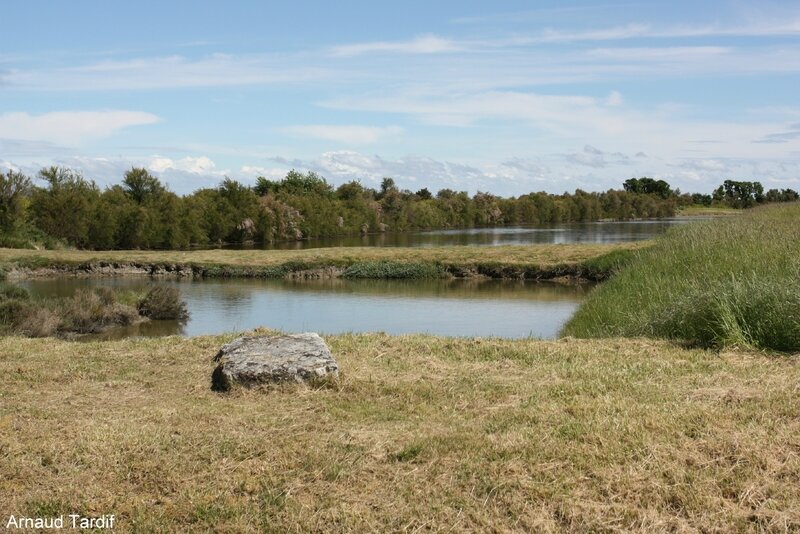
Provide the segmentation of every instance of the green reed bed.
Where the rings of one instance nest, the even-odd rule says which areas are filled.
[[[564,329],[564,334],[580,337],[641,336],[685,340],[705,347],[737,345],[784,351],[800,351],[800,204],[760,208],[735,217],[695,223],[674,228],[649,248],[633,251],[633,259],[611,280],[596,289]]]

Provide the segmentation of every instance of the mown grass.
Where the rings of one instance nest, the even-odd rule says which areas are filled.
[[[784,351],[800,351],[800,203],[749,210],[739,216],[679,226],[671,230],[650,248],[634,251],[625,268],[608,282],[596,288],[564,329],[564,334],[585,337],[643,336],[684,340],[707,347],[736,345]]]
[[[49,251],[28,251],[0,248],[0,268],[6,272],[22,269],[32,270],[53,268],[65,271],[93,264],[131,264],[161,266],[168,270],[182,266],[208,277],[247,277],[278,278],[302,271],[330,268],[350,269],[350,277],[385,277],[401,271],[407,279],[414,272],[427,279],[441,270],[459,273],[481,272],[489,275],[506,273],[516,278],[521,273],[551,273],[560,269],[570,269],[578,273],[586,261],[595,260],[611,253],[634,250],[643,247],[648,243],[634,243],[508,246],[487,247],[471,246],[419,248],[385,247],[356,247],[311,249],[291,251],[281,250],[129,251],[104,251],[100,252],[69,250]]]
[[[737,351],[716,353],[685,349],[661,341],[621,340],[502,341],[369,334],[326,337],[343,371],[333,388],[292,387],[218,394],[209,389],[213,354],[232,337],[166,338],[84,343],[7,337],[0,340],[0,515],[116,514],[120,532],[518,531],[523,532],[783,532],[800,530],[800,421],[797,404],[798,360]]]

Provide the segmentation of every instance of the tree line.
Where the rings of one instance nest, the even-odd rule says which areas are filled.
[[[579,190],[558,195],[540,192],[505,198],[481,191],[471,196],[466,192],[443,189],[434,194],[425,187],[415,192],[399,189],[392,178],[385,178],[378,189],[366,187],[354,180],[335,188],[315,172],[290,171],[281,181],[260,177],[252,187],[226,177],[217,187],[200,189],[188,195],[176,195],[144,168],[133,168],[126,172],[121,183],[102,189],[73,169],[52,166],[39,171],[40,186],[22,172],[10,170],[0,176],[0,246],[71,246],[87,249],[172,249],[242,242],[270,243],[327,236],[345,236],[387,231],[553,223],[615,219],[671,217],[680,206],[698,201],[691,195],[681,195],[662,180],[636,177],[625,182],[623,189],[596,193]],[[723,187],[720,199],[716,191],[709,201],[746,207],[741,199],[752,191],[740,186]],[[755,202],[782,200],[793,190],[762,192]]]

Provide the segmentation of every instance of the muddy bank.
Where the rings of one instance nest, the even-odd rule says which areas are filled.
[[[517,265],[477,264],[463,265],[431,263],[373,262],[355,263],[348,265],[329,265],[315,266],[290,263],[269,267],[254,266],[206,265],[170,263],[113,262],[96,261],[79,263],[57,263],[41,266],[6,265],[6,276],[10,279],[19,279],[64,276],[89,277],[131,276],[211,278],[318,279],[347,278],[354,279],[414,279],[447,278],[481,278],[548,281],[567,283],[596,282],[606,280],[613,270],[579,264],[568,264],[545,268],[532,265]]]

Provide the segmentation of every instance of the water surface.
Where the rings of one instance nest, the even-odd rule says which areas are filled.
[[[301,281],[236,279],[230,280],[154,280],[144,277],[118,278],[62,278],[25,281],[21,283],[35,296],[44,297],[70,296],[76,289],[103,286],[143,290],[154,284],[174,285],[179,288],[191,314],[185,325],[174,321],[153,321],[107,332],[101,337],[152,336],[179,334],[191,336],[241,331],[262,326],[294,333],[308,331],[331,334],[350,332],[425,333],[449,336],[468,336],[516,338],[529,337],[553,338],[575,311],[590,287],[584,286],[501,280],[430,280],[426,281],[356,280],[351,281],[342,279]]]
[[[371,234],[363,236],[320,238],[294,242],[283,242],[270,245],[264,248],[291,249],[366,246],[395,247],[427,247],[469,245],[486,246],[540,244],[561,244],[590,243],[595,244],[629,242],[650,239],[662,234],[670,227],[699,219],[698,217],[677,217],[656,220],[567,223],[543,226],[521,226],[422,231],[397,233]]]

